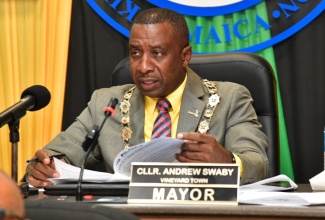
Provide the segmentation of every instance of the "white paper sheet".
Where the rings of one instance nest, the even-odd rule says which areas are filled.
[[[163,137],[156,139],[137,145],[133,146],[120,152],[116,157],[114,163],[114,169],[115,173],[98,172],[90,170],[85,169],[83,176],[83,182],[121,182],[130,181],[131,162],[177,162],[174,156],[176,153],[180,152],[180,147],[185,141],[173,138]],[[56,169],[59,172],[60,176],[59,178],[52,178],[48,179],[55,184],[58,184],[68,182],[77,182],[79,178],[80,168],[70,165],[59,160],[54,158]]]
[[[179,162],[175,158],[175,154],[180,152],[180,148],[185,141],[173,138],[165,137],[154,139],[148,142],[134,146],[124,150],[117,155],[114,162],[114,171],[122,174],[126,176],[130,176],[131,166],[131,162],[166,162],[175,163]]]
[[[309,180],[312,188],[315,191],[325,191],[325,171],[322,171],[322,172],[315,176]]]
[[[281,192],[258,192],[254,191],[256,192],[246,192],[239,195],[239,203],[244,204],[255,204],[273,206],[301,206],[318,205],[325,204],[325,192],[311,193],[303,193]]]
[[[59,184],[70,182],[77,182],[79,178],[80,170],[80,168],[71,165],[63,162],[62,161],[55,158],[54,159],[56,169],[60,175],[60,177],[56,178],[51,178],[47,180],[52,181],[54,185]],[[131,179],[130,178],[117,173],[113,174],[105,172],[99,172],[85,169],[84,171],[83,178],[83,182],[127,182]]]
[[[297,189],[298,188],[297,184],[293,182],[290,178],[283,174],[277,176],[262,180],[254,183],[241,186],[240,185],[239,192],[248,192],[246,191],[253,192],[261,192],[280,191],[284,191],[288,190]],[[281,186],[267,185],[265,184],[276,183],[278,182],[288,182],[289,184],[289,186],[284,186],[286,187]]]
[[[282,174],[271,178],[265,179],[255,183],[241,186],[239,187],[239,191],[238,202],[242,204],[255,204],[271,206],[299,206],[320,205],[325,204],[325,192],[313,193],[286,192],[284,191],[297,189],[298,187],[290,178]],[[268,185],[264,185],[267,184],[275,183],[277,182],[288,182],[290,185],[287,187]]]

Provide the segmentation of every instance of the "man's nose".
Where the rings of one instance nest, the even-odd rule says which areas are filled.
[[[154,71],[155,68],[152,61],[150,56],[148,55],[143,55],[141,58],[140,62],[137,69],[138,69],[138,71],[142,73],[146,73],[152,71]]]

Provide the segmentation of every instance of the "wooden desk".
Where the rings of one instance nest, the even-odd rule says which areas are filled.
[[[241,219],[250,220],[257,220],[261,219],[265,220],[278,219],[294,220],[292,219],[325,219],[325,205],[320,206],[298,207],[263,206],[259,205],[243,205],[241,204],[237,206],[211,205],[177,205],[137,204],[115,203],[100,203],[95,201],[100,197],[94,197],[94,200],[89,201],[90,204],[96,206],[108,206],[124,210],[135,214],[144,220],[160,220],[165,219],[174,220],[185,219],[192,220],[196,219],[205,220],[210,220],[214,219],[223,220]],[[26,199],[27,201],[36,200],[57,200],[61,198],[57,196],[47,196],[41,193],[39,195],[31,196]],[[298,192],[310,192],[312,188],[307,184],[301,184],[299,188]],[[71,196],[64,201],[67,202],[75,202],[75,197]]]
[[[194,220],[194,219],[207,220],[217,219],[220,220],[233,220],[237,219],[254,220],[288,219],[325,219],[325,206],[311,207],[275,207],[251,205],[225,206],[200,206],[192,205],[194,206],[176,205],[125,205],[109,204],[110,207],[116,207],[135,214],[144,220],[164,219],[175,220],[183,219]]]

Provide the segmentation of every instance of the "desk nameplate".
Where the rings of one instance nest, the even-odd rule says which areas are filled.
[[[128,203],[156,203],[201,204],[217,204],[238,205],[239,172],[239,166],[236,164],[219,164],[197,163],[132,163],[131,172],[131,179],[129,187],[129,192]]]

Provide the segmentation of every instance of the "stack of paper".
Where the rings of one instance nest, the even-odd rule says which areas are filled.
[[[131,166],[132,162],[164,162],[169,163],[174,162],[178,162],[174,156],[176,153],[180,152],[180,148],[185,141],[174,138],[165,137],[161,137],[138,145],[133,146],[120,152],[116,157],[114,161],[114,174],[110,173],[102,172],[98,172],[85,169],[83,176],[83,182],[124,182],[130,180],[130,176]],[[56,169],[61,176],[58,178],[52,178],[48,179],[55,184],[61,184],[67,182],[77,182],[79,178],[80,168],[67,164],[55,158],[54,159]]]
[[[285,191],[297,189],[298,187],[292,180],[285,175],[278,175],[278,176],[263,180],[252,184],[241,186],[239,189],[239,203],[246,204],[256,204],[274,206],[299,206],[318,205],[325,204],[325,192],[302,193],[288,192]],[[282,186],[268,185],[265,184],[275,183],[277,182],[288,182],[289,185],[285,187]]]

